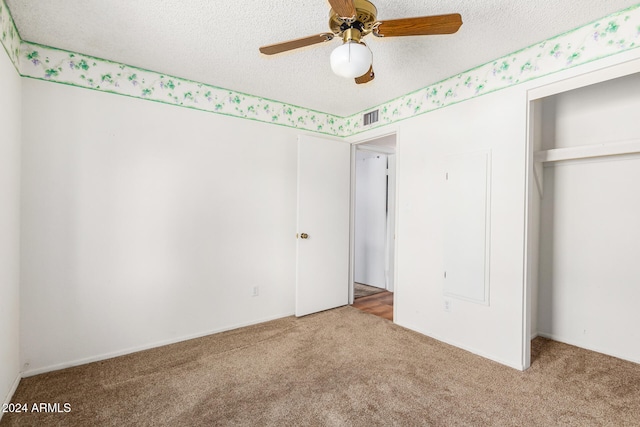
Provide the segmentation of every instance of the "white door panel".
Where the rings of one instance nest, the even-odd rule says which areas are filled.
[[[300,136],[298,143],[298,226],[297,231],[299,235],[306,234],[307,238],[297,238],[296,302],[296,316],[301,316],[348,304],[349,262],[350,179],[351,147],[346,143],[307,136]]]

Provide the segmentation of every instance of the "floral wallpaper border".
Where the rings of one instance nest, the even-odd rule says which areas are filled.
[[[480,96],[489,93],[626,51],[640,47],[640,3],[581,27],[528,47],[416,91],[344,118],[343,128],[348,136],[354,135]],[[364,127],[362,123],[362,114],[379,108],[379,121],[372,125]]]
[[[347,117],[342,117],[185,79],[21,40],[4,0],[0,0],[0,19],[1,41],[10,58],[22,76],[117,94],[225,115],[340,137],[355,135],[515,85],[622,52],[640,47],[640,3],[576,29],[528,47],[416,91]],[[363,112],[379,109],[379,122],[365,127],[362,123]]]
[[[18,71],[19,69],[18,65],[20,53],[20,47],[21,39],[13,20],[10,12],[4,1],[5,0],[0,0],[0,42],[4,47],[10,59]]]
[[[270,123],[330,135],[339,135],[342,131],[340,127],[341,117],[287,104],[280,102],[214,86],[93,57],[23,41],[21,45],[21,55],[20,70],[23,76],[133,97],[230,116]]]

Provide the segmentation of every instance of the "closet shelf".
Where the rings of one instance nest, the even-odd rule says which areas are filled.
[[[574,160],[588,158],[611,156],[640,153],[640,139],[634,139],[621,142],[604,143],[564,148],[559,148],[537,151],[534,155],[535,162],[554,162],[566,160]]]

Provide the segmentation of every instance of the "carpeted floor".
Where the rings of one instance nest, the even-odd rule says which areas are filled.
[[[4,426],[24,425],[43,426],[159,426],[373,426],[636,426],[640,425],[640,365],[539,338],[534,341],[532,368],[522,373],[405,329],[385,320],[347,306],[298,319],[291,317],[91,364],[23,379],[12,401],[21,403],[48,402],[70,403],[70,413],[48,413],[5,414],[0,423]]]
[[[383,292],[385,291],[385,289],[367,285],[355,282],[354,285],[354,299],[355,299]]]

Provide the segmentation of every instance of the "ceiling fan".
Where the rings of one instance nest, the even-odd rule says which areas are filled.
[[[366,83],[374,79],[372,64],[372,53],[366,44],[362,41],[363,37],[370,33],[378,37],[414,36],[423,35],[450,34],[457,32],[462,24],[461,15],[457,13],[443,15],[397,19],[382,21],[377,21],[377,9],[369,0],[328,0],[331,6],[329,25],[331,32],[324,33],[265,46],[259,48],[260,52],[267,55],[272,55],[299,48],[329,41],[338,36],[342,38],[343,44],[332,52],[330,59],[332,69],[337,75],[348,78],[354,78],[357,84]]]

